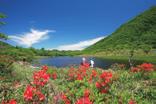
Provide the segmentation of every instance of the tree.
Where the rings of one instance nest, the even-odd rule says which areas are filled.
[[[141,44],[141,48],[144,52],[145,53],[147,54],[151,51],[152,47],[150,45],[144,44],[142,46]]]
[[[9,38],[4,34],[0,32],[0,39],[5,39],[5,40]],[[4,14],[0,13],[0,19],[6,18],[6,16]],[[0,26],[4,25],[5,23],[6,22],[0,21]]]

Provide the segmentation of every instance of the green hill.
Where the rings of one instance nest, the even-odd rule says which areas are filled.
[[[9,44],[1,41],[0,42],[0,49],[8,48],[12,48],[14,47]]]
[[[148,10],[135,17],[135,18],[122,25],[114,32],[113,33],[102,40],[89,47],[84,50],[85,53],[89,53],[91,52],[93,53],[100,52],[108,50],[118,50],[127,49],[138,48],[136,49],[143,48],[156,48],[156,6],[152,7]]]

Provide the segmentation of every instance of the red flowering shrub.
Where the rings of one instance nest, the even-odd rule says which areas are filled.
[[[50,75],[45,72],[47,71],[43,70],[38,70],[40,71],[34,72],[33,79],[34,79],[33,83],[38,86],[44,86],[48,81],[50,77]]]
[[[70,101],[65,94],[62,94],[61,97],[65,104],[71,104]]]
[[[140,65],[140,68],[144,71],[153,71],[154,69],[154,65],[149,63],[144,63]]]
[[[90,92],[87,88],[84,92],[84,97],[89,97],[90,93]]]
[[[37,89],[29,85],[28,85],[25,90],[24,93],[24,99],[27,101],[32,101],[33,99],[33,98],[37,97],[39,101],[43,101],[45,98],[45,96]]]
[[[130,99],[128,103],[129,104],[138,104],[132,99]]]
[[[68,79],[66,80],[74,80],[75,78],[75,70],[72,66],[68,71]]]
[[[57,77],[57,74],[55,72],[51,74],[52,79],[54,79],[54,81]]]
[[[95,84],[97,88],[101,88],[102,86],[100,82],[96,82]]]
[[[17,104],[16,100],[14,99],[12,99],[8,101],[2,101],[1,104]]]
[[[96,69],[95,71],[93,68],[92,73],[91,77],[92,75],[92,77],[96,77],[97,75]]]
[[[49,81],[50,76],[47,72],[48,68],[47,66],[43,66],[42,69],[33,73],[33,82],[31,86],[29,85],[28,84],[24,92],[24,97],[25,101],[32,101],[34,104],[34,101],[43,101],[45,100],[45,96],[44,95],[41,91],[41,90],[46,83],[47,85],[48,79]]]
[[[109,86],[108,84],[110,83],[112,77],[112,73],[110,72],[103,72],[100,76],[100,81],[95,83],[95,85],[101,93],[107,93],[109,89],[108,90]]]
[[[145,72],[155,71],[154,70],[154,65],[149,63],[143,63],[143,64],[136,66],[138,67],[133,67],[131,70],[131,72],[135,72],[133,73],[138,72],[142,72],[140,71]]]
[[[84,62],[80,67],[85,68],[90,68],[90,64],[88,62]]]
[[[16,100],[15,99],[11,99],[9,102],[9,104],[17,104]]]
[[[83,97],[79,99],[78,99],[75,104],[93,104],[90,100],[90,98],[88,97]]]
[[[43,67],[42,65],[42,70],[47,71],[48,69],[48,68],[45,64]]]
[[[71,67],[68,71],[68,79],[66,79],[72,81],[76,80],[80,80],[87,79],[89,83],[91,83],[93,79],[93,78],[97,77],[98,73],[97,74],[96,70],[92,69],[93,70],[89,69],[89,67],[84,65],[80,65],[79,68],[76,69],[76,68]]]
[[[86,75],[87,75],[87,69],[89,68],[81,65],[78,69],[74,69],[72,66],[68,71],[68,76],[69,78],[67,79],[72,81],[75,80],[83,80]]]
[[[32,86],[28,85],[27,86],[24,92],[24,99],[27,100],[32,100],[33,98],[33,92],[34,88]]]
[[[136,67],[134,67],[131,69],[132,70],[130,71],[135,73],[136,72],[140,72],[141,71],[140,68]]]

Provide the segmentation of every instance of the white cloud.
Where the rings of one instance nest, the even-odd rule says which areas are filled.
[[[48,34],[49,32],[53,32],[55,31],[47,30],[42,30],[30,29],[30,32],[24,33],[19,36],[9,36],[11,39],[12,40],[19,44],[19,45],[23,45],[29,47],[36,43],[39,43],[41,41],[49,38]]]
[[[71,44],[63,45],[56,47],[58,48],[54,48],[52,49],[63,50],[82,50],[87,47],[94,44],[95,43],[99,41],[104,38],[106,37],[99,37],[97,38],[88,40],[77,42],[79,43]]]

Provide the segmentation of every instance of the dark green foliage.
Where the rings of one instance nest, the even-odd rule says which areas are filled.
[[[46,50],[43,48],[39,49],[33,49],[33,53],[34,51],[36,55],[39,56],[69,56],[80,55],[81,53],[81,51],[66,51],[52,50]],[[31,49],[32,51],[32,48]]]
[[[0,39],[7,39],[8,37],[4,34],[0,32]],[[7,17],[4,15],[4,14],[0,13],[0,19]],[[6,22],[0,21],[0,26],[4,25],[5,23]]]
[[[91,46],[85,49],[84,52],[88,53],[91,52],[95,53],[101,51],[107,51],[127,49],[133,50],[134,49],[142,49],[141,46],[146,46],[150,47],[152,48],[156,48],[156,7],[151,7],[150,9],[139,15],[133,19],[126,23],[122,25],[113,33],[102,40]],[[147,47],[146,48],[146,52],[147,54],[150,48],[147,49]]]

